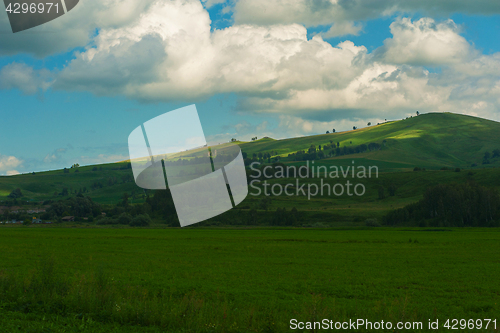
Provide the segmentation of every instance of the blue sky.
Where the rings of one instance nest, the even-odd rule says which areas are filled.
[[[2,123],[0,134],[0,175],[21,173],[67,167],[75,163],[83,165],[120,161],[128,158],[127,139],[131,131],[142,123],[163,113],[195,103],[208,141],[220,142],[235,137],[246,141],[255,135],[279,138],[322,133],[335,127],[339,131],[384,119],[398,119],[414,112],[416,107],[422,112],[450,111],[499,120],[500,97],[500,17],[494,2],[483,1],[484,13],[465,6],[434,12],[425,8],[404,8],[387,14],[387,8],[378,8],[368,13],[336,7],[330,3],[322,13],[306,7],[293,12],[272,2],[218,1],[155,1],[137,2],[136,12],[123,8],[131,3],[123,1],[104,1],[98,5],[83,4],[54,22],[15,34],[10,33],[6,13],[0,20],[0,112]],[[274,16],[259,17],[259,11],[252,12],[252,6],[268,6]]]

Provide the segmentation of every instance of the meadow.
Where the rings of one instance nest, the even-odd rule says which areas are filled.
[[[500,229],[476,229],[315,228],[199,228],[171,229],[24,227],[0,227],[0,328],[4,332],[288,332],[290,320],[317,321],[326,318],[337,322],[361,318],[373,321],[397,322],[438,320],[442,323],[447,319],[497,319],[497,328],[490,326],[488,331],[497,332],[500,319]]]

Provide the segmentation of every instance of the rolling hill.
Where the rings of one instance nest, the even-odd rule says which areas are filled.
[[[485,152],[492,152],[496,149],[500,149],[500,123],[480,118],[449,113],[429,113],[403,120],[389,122],[351,131],[279,140],[265,138],[250,142],[239,142],[241,149],[249,155],[268,152],[275,156],[279,156],[286,163],[304,163],[287,160],[288,154],[307,149],[312,145],[318,146],[338,142],[341,147],[353,147],[363,144],[380,143],[381,149],[350,155],[328,157],[317,162],[318,164],[349,165],[354,161],[359,165],[376,165],[382,173],[411,171],[415,166],[431,170],[439,170],[444,167],[453,168],[467,168],[474,169],[500,167],[500,157],[490,158],[488,164],[482,164]],[[114,203],[120,200],[121,196],[126,192],[132,195],[132,202],[143,202],[143,190],[135,185],[131,170],[128,166],[128,161],[103,165],[79,167],[77,171],[71,168],[67,174],[61,170],[6,177],[0,177],[0,201],[6,200],[12,190],[18,188],[22,190],[25,200],[40,201],[58,199],[66,187],[69,195],[75,195],[80,191],[101,203]],[[403,176],[409,179],[414,176]],[[439,177],[434,180],[439,182]]]
[[[327,158],[330,162],[339,165],[345,160],[359,159],[374,165],[380,164],[382,169],[412,169],[416,166],[432,169],[439,169],[443,167],[454,167],[467,168],[474,164],[481,165],[485,152],[491,152],[495,149],[500,149],[500,123],[480,118],[450,113],[430,113],[398,121],[394,121],[351,131],[280,140],[266,138],[253,142],[241,144],[242,150],[250,154],[269,151],[276,151],[279,155],[284,156],[299,150],[307,150],[311,145],[315,146],[339,142],[340,146],[355,146],[372,142],[382,144],[382,149],[358,154]],[[500,165],[500,158],[490,160],[491,165]]]

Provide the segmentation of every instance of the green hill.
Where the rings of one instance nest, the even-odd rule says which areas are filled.
[[[477,169],[485,167],[490,168],[500,166],[500,157],[490,158],[488,164],[482,164],[485,152],[492,152],[496,149],[500,149],[500,123],[475,117],[446,113],[429,113],[403,120],[389,122],[351,131],[279,140],[265,138],[250,142],[240,142],[241,149],[250,157],[254,154],[270,152],[273,157],[279,156],[282,162],[293,164],[302,163],[287,158],[288,154],[307,149],[312,145],[316,146],[339,142],[340,147],[355,147],[362,144],[380,143],[381,149],[348,155],[329,157],[316,161],[316,165],[322,164],[339,165],[351,165],[353,159],[357,165],[378,166],[380,173],[410,171],[416,166],[430,170],[438,170],[444,167]],[[22,200],[33,201],[40,201],[58,199],[66,188],[68,195],[75,195],[81,191],[86,195],[101,203],[114,203],[120,200],[124,192],[132,195],[131,202],[142,202],[144,191],[135,185],[132,174],[127,162],[122,162],[96,166],[88,166],[70,170],[66,174],[62,170],[6,177],[0,177],[0,201],[6,200],[13,189],[20,188],[24,196]],[[413,172],[402,175],[404,179],[410,180],[414,177]],[[440,177],[434,177],[429,178],[439,182]],[[419,189],[414,195],[419,195],[423,189]],[[398,174],[389,178],[399,178]]]
[[[306,150],[312,145],[316,146],[339,142],[341,148],[345,146],[352,147],[363,144],[374,143],[382,144],[382,149],[358,154],[327,158],[330,162],[339,165],[343,164],[345,160],[357,159],[369,164],[378,165],[385,170],[412,169],[416,166],[432,169],[438,169],[444,167],[457,167],[464,168],[469,167],[473,164],[482,165],[484,153],[491,152],[495,149],[500,149],[500,123],[480,118],[449,113],[429,113],[403,120],[385,123],[351,131],[280,140],[264,139],[253,142],[241,144],[242,149],[250,155],[260,152],[274,151],[283,157],[300,150]],[[490,159],[489,166],[500,165],[500,158]]]

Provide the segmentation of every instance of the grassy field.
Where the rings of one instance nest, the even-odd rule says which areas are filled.
[[[291,318],[301,321],[317,321],[325,318],[337,321],[362,318],[374,321],[419,321],[457,319],[497,319],[497,333],[500,316],[500,229],[454,229],[430,230],[377,228],[373,229],[207,229],[200,228],[174,229],[67,228],[1,227],[0,232],[0,328],[5,332],[288,332]]]

